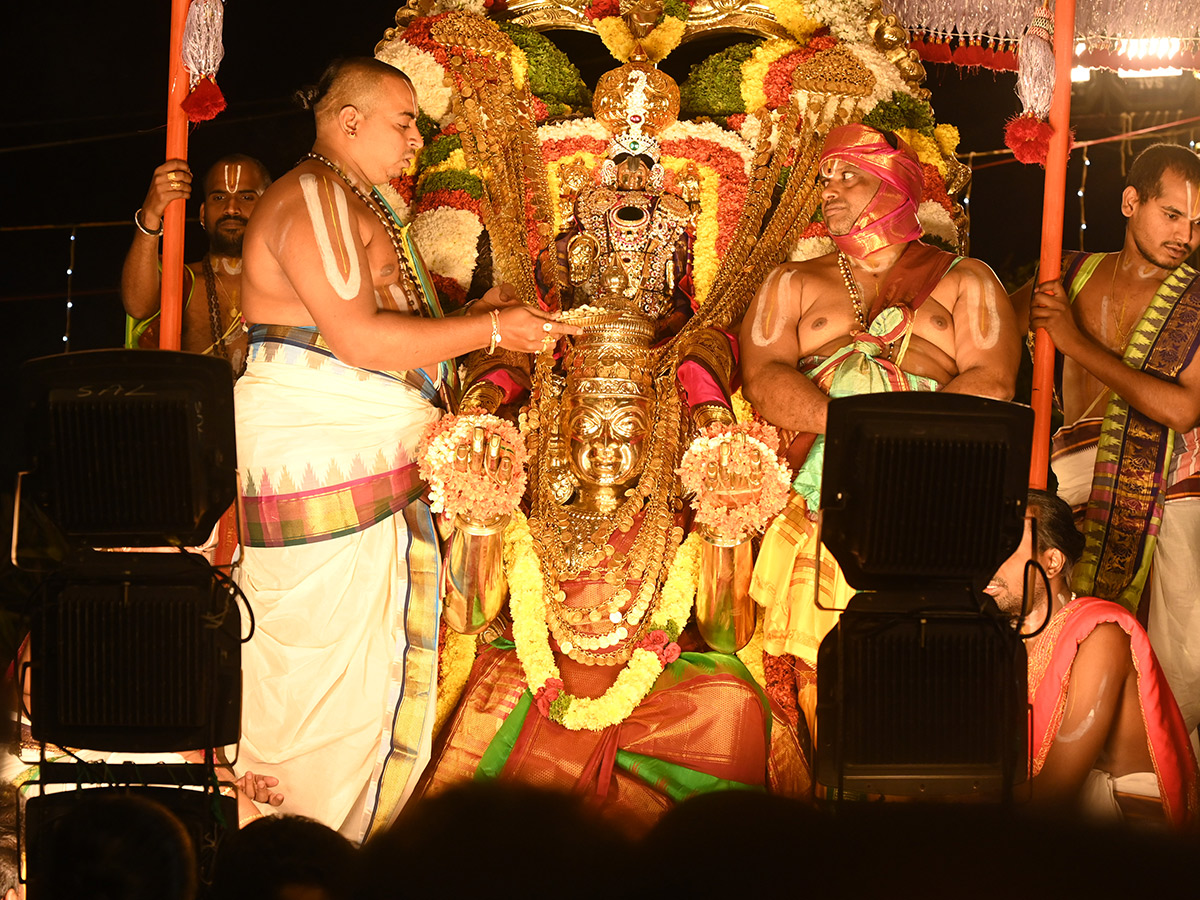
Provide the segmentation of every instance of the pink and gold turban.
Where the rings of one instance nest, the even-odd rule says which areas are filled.
[[[882,183],[847,235],[830,235],[836,245],[846,254],[859,258],[888,245],[915,240],[923,234],[916,215],[924,183],[923,171],[915,152],[897,135],[895,149],[877,129],[859,124],[850,124],[832,129],[827,136],[820,161],[820,171],[824,174],[832,161],[839,160],[880,178]]]

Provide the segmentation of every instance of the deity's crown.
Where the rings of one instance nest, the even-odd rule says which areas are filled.
[[[618,155],[625,154],[633,156],[645,156],[651,158],[655,164],[660,161],[660,149],[658,141],[649,134],[634,132],[626,132],[615,135],[609,146],[607,155],[609,159],[615,159]]]
[[[654,334],[654,324],[648,318],[628,312],[621,313],[591,310],[590,314],[571,317],[570,321],[582,327],[583,333],[573,337],[564,361],[567,393],[587,395],[653,396],[654,354],[650,349]]]
[[[600,76],[593,98],[593,116],[614,135],[626,133],[656,135],[677,120],[680,104],[679,88],[672,78],[645,61],[633,60]]]

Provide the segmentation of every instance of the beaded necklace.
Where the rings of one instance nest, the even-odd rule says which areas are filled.
[[[337,175],[350,189],[372,212],[380,222],[389,238],[399,261],[405,268],[411,285],[418,285],[417,274],[413,269],[405,251],[402,233],[394,218],[383,209],[382,201],[378,200],[374,188],[369,195],[360,189],[339,166],[321,154],[310,150],[305,156],[324,165]],[[410,309],[414,314],[421,315],[423,310],[413,297],[413,291],[405,291],[405,297]]]
[[[838,251],[838,263],[841,274],[854,308],[858,325],[857,334],[867,330],[866,316],[862,305],[861,292],[851,270],[849,260],[844,252]]]

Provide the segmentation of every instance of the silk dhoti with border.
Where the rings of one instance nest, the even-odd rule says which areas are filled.
[[[254,634],[243,650],[244,701],[238,774],[249,770],[278,777],[286,799],[279,811],[312,817],[356,840],[385,827],[411,793],[428,758],[436,699],[439,559],[436,536],[414,457],[423,430],[439,418],[436,384],[423,372],[372,372],[348,366],[336,359],[314,327],[254,326],[247,370],[235,387],[238,461],[245,551],[238,578],[254,617]]]
[[[448,724],[430,768],[429,794],[465,781],[498,779],[579,794],[634,835],[643,832],[679,800],[705,792],[735,789],[772,792],[801,797],[810,791],[809,771],[793,732],[773,711],[769,701],[737,657],[714,653],[686,653],[665,668],[652,690],[627,719],[600,731],[571,731],[538,713],[511,641],[501,640],[481,651],[457,711]],[[606,667],[585,667],[556,652],[556,661],[571,692],[598,697],[618,673]]]

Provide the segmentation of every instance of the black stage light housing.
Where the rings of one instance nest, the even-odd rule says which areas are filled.
[[[22,496],[42,511],[75,547],[200,546],[235,496],[236,470],[231,369],[227,361],[191,353],[109,349],[65,354],[26,361],[20,374],[24,438]]]
[[[965,395],[921,392],[908,392],[839,398],[829,404],[821,503],[822,541],[837,560],[850,585],[860,590],[898,590],[906,587],[986,581],[1019,544],[1022,536],[1032,434],[1032,411],[1026,406]]]
[[[77,805],[94,798],[130,795],[153,801],[163,806],[179,819],[190,838],[196,853],[198,873],[202,883],[207,883],[223,835],[230,829],[236,829],[238,818],[236,798],[219,794],[212,790],[196,790],[148,785],[127,786],[123,785],[64,790],[29,797],[24,806],[24,839],[27,892],[30,897],[44,896],[43,889],[50,865],[78,864],[78,860],[65,860],[50,853],[61,819]],[[120,823],[112,823],[112,831],[118,830]],[[97,839],[114,840],[111,834]],[[87,769],[93,771],[101,767],[90,765]],[[141,765],[140,770],[155,768]]]
[[[829,405],[821,509],[821,536],[857,593],[818,649],[816,780],[840,798],[852,793],[934,796],[995,790],[1004,797],[1026,773],[1028,735],[1025,648],[1010,623],[981,589],[1019,544],[1023,533],[1033,414],[1027,407],[970,396],[915,392],[834,399]]]
[[[216,579],[204,558],[184,553],[96,553],[76,568],[69,565],[47,580],[43,600],[33,608],[31,626],[31,727],[34,740],[77,748],[147,752],[182,750],[227,745],[238,741],[241,697],[240,615],[230,588]]]

